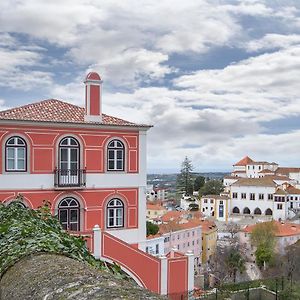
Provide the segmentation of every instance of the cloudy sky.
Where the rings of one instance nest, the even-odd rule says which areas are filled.
[[[2,0],[0,4],[0,109],[8,108],[50,98],[60,99],[84,106],[83,79],[89,70],[98,71],[104,80],[103,112],[132,121],[153,124],[148,136],[148,171],[177,171],[186,155],[192,160],[195,170],[230,170],[232,164],[246,155],[257,160],[275,161],[285,166],[300,166],[300,0],[294,0],[142,0],[110,1],[76,0]]]

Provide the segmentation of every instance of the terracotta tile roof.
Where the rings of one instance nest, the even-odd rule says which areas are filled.
[[[162,206],[158,204],[151,204],[147,203],[147,210],[164,210],[166,209]]]
[[[159,233],[161,234],[177,231],[188,229],[190,229],[198,227],[202,224],[200,219],[191,219],[181,223],[182,222],[171,221],[167,224],[160,224],[159,227]]]
[[[207,220],[201,220],[201,224],[200,222],[202,229],[202,233],[208,233],[213,232],[217,230],[217,228],[216,224],[212,221],[205,219]]]
[[[250,157],[246,156],[245,157],[233,165],[236,166],[246,166],[248,164],[253,162],[253,161]]]
[[[193,216],[192,217],[192,218],[199,219],[203,218],[204,217],[203,213],[199,210],[197,211],[189,211],[189,215]]]
[[[236,182],[231,185],[233,186],[264,186],[275,187],[276,185],[271,176],[264,176],[266,177],[258,178],[241,178]]]
[[[286,192],[289,194],[300,194],[300,189],[298,189],[291,185],[290,185],[286,188]]]
[[[160,236],[162,235],[158,233],[154,235],[150,235],[146,237],[147,239],[148,240],[158,238],[162,237]]]
[[[49,99],[38,102],[6,110],[0,112],[0,120],[20,120],[24,121],[47,122],[72,123],[89,124],[93,123],[98,124],[94,122],[85,122],[84,117],[85,109],[81,107],[59,100],[53,99]],[[148,127],[147,125],[141,124],[137,124],[104,114],[102,114],[102,123],[98,123],[104,125],[125,126],[129,126]]]
[[[275,236],[278,237],[291,236],[296,235],[300,235],[300,224],[279,222],[280,221],[272,221],[275,223],[276,229]],[[253,224],[255,225],[249,225],[244,228],[243,231],[247,233],[251,233],[257,224]]]
[[[189,220],[189,221],[185,223],[181,223],[180,225],[182,228],[183,229],[189,229],[197,227],[200,225],[201,225],[201,220],[199,219],[193,219]]]
[[[177,221],[181,219],[186,212],[180,211],[168,211],[167,213],[162,216],[161,220],[164,222]]]
[[[274,194],[277,195],[287,195],[287,192],[285,191],[281,188],[277,188]]]
[[[277,180],[288,181],[292,180],[290,178],[286,176],[272,175],[265,175],[264,179],[265,178],[269,178],[273,180]]]
[[[234,171],[231,173],[246,173],[246,171],[238,170]]]
[[[293,173],[293,172],[297,173],[300,172],[300,168],[296,168],[282,167],[278,167],[275,172],[276,174],[287,175],[288,177],[289,173]]]

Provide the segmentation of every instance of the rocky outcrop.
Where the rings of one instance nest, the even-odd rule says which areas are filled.
[[[62,229],[57,219],[51,216],[49,206],[45,206],[35,211],[23,208],[16,203],[6,207],[0,203],[0,300],[55,300],[72,299],[76,300],[93,299],[163,299],[163,298],[137,286],[134,281],[128,278],[121,270],[119,266],[108,265],[94,258],[89,252],[83,239],[71,236]]]
[[[52,254],[33,254],[22,259],[9,268],[3,276],[0,282],[0,300],[40,300],[69,299],[84,300],[91,299],[95,300],[100,299],[165,299],[139,287],[135,283],[115,276],[112,272],[103,270],[98,270],[86,263],[74,260],[65,256]]]

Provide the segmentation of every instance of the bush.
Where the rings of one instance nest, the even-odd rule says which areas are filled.
[[[0,203],[0,278],[8,268],[24,257],[34,253],[51,253],[64,255],[79,261],[86,261],[91,265],[101,269],[108,269],[101,261],[95,259],[88,250],[82,237],[77,237],[69,235],[61,226],[57,218],[51,215],[48,203],[45,200],[45,205],[37,210],[33,210],[21,207],[18,202],[12,202],[8,207]],[[108,266],[114,273],[119,273],[119,266]]]
[[[147,231],[147,236],[152,235],[154,235],[158,233],[159,229],[158,225],[152,223],[148,221],[147,221],[146,225]]]

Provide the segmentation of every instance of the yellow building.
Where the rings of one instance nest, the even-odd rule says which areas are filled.
[[[206,217],[212,217],[218,220],[219,221],[223,221],[227,222],[228,221],[229,213],[229,203],[230,199],[228,195],[224,193],[220,195],[206,195],[201,197],[200,201],[200,205],[199,205],[201,213]]]
[[[202,220],[201,224],[202,228],[202,264],[206,263],[216,251],[217,241],[217,227],[213,221],[206,220]]]
[[[147,206],[147,214],[146,216],[148,220],[152,220],[155,219],[160,218],[166,213],[166,209],[160,204],[150,203],[148,201]]]

